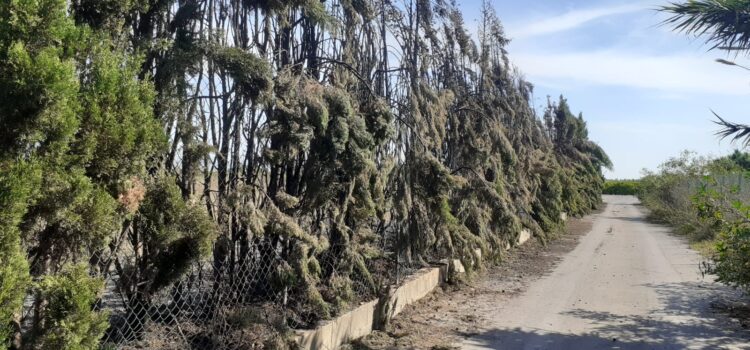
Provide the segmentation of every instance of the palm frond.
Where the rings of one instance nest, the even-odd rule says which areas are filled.
[[[750,52],[750,0],[690,0],[683,3],[673,3],[659,8],[660,11],[673,14],[662,23],[671,26],[677,31],[687,34],[706,37],[706,43],[712,45],[711,49],[729,49],[733,51]]]
[[[730,122],[722,118],[716,113],[713,110],[712,112],[718,119],[718,121],[713,121],[722,128],[714,134],[723,139],[731,137],[731,142],[742,142],[743,146],[746,147],[750,146],[750,125],[743,124]]]

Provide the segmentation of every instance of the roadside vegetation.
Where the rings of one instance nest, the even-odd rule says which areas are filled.
[[[695,153],[686,151],[679,156],[670,159],[660,165],[657,171],[645,171],[640,183],[639,197],[644,205],[650,209],[652,218],[676,227],[678,232],[687,236],[694,242],[699,242],[713,239],[716,234],[715,227],[701,219],[697,214],[699,199],[698,195],[705,189],[712,188],[717,191],[728,191],[734,186],[743,186],[744,169],[733,160],[737,158],[744,159],[747,154],[736,152],[730,157],[715,159],[699,156]],[[720,187],[717,179],[722,181]],[[750,191],[750,186],[746,186],[748,191]]]
[[[644,179],[641,193],[647,206],[652,208],[654,215],[676,225],[678,229],[697,241],[696,246],[709,253],[712,260],[704,266],[708,272],[716,274],[721,282],[750,291],[750,201],[746,184],[748,153],[736,152],[728,158],[714,160],[677,158],[665,163],[660,172]],[[692,0],[671,3],[660,9],[672,16],[664,22],[676,31],[704,38],[711,50],[724,51],[728,58],[750,54],[750,0]],[[750,125],[732,122],[714,113],[717,123],[721,128],[716,134],[722,138],[729,138],[740,143],[745,147],[750,146]],[[716,62],[731,66],[727,68],[750,70],[729,59],[719,58]],[[682,198],[686,195],[691,198],[690,206]],[[715,240],[715,244],[707,244],[711,240]],[[674,207],[664,206],[673,203]]]
[[[589,138],[583,115],[573,113],[565,97],[550,101],[542,116],[531,107],[534,88],[510,63],[503,25],[485,1],[475,41],[454,2],[422,0],[405,3],[384,1],[64,0],[13,0],[0,3],[0,349],[88,349],[120,347],[222,349],[288,346],[284,340],[265,335],[293,327],[307,327],[337,315],[364,298],[380,296],[407,271],[449,258],[463,260],[468,268],[477,268],[475,249],[496,262],[524,228],[542,240],[561,225],[561,212],[582,216],[599,205],[604,181],[601,170],[612,165],[605,152]]]
[[[750,221],[750,212],[744,203],[750,203],[750,169],[748,161],[750,154],[737,151],[729,156],[715,159],[698,156],[690,151],[664,162],[656,172],[646,172],[640,182],[639,196],[643,204],[650,209],[651,218],[675,227],[677,233],[686,236],[694,247],[709,259],[703,266],[707,272],[716,274],[721,282],[746,289],[750,286],[745,264],[750,263],[750,236],[747,232]]]
[[[639,190],[640,186],[639,184],[639,180],[608,180],[604,183],[603,194],[614,195],[638,195]]]

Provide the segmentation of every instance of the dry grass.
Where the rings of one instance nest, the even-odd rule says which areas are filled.
[[[716,240],[704,240],[690,243],[690,247],[694,250],[698,252],[705,258],[710,258],[715,252]]]

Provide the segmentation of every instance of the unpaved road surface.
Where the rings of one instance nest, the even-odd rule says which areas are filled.
[[[750,334],[747,323],[750,316],[747,298],[737,292],[713,283],[710,276],[703,277],[698,269],[702,258],[681,239],[672,235],[667,227],[649,223],[645,219],[646,213],[634,197],[604,196],[606,206],[602,212],[568,222],[566,233],[545,246],[534,240],[510,252],[501,265],[490,269],[466,286],[439,291],[399,315],[387,332],[377,332],[353,345],[355,349],[661,349],[750,349]]]
[[[645,212],[633,197],[605,196],[606,210],[594,216],[592,229],[549,275],[532,283],[524,293],[509,302],[499,304],[489,312],[486,322],[476,334],[463,341],[461,347],[465,349],[709,349],[724,348],[750,349],[750,343],[742,326],[723,317],[715,308],[717,294],[736,299],[732,292],[712,283],[710,277],[703,278],[699,269],[701,258],[680,239],[671,235],[666,227],[645,222]]]

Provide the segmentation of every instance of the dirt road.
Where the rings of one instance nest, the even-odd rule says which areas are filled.
[[[750,334],[747,323],[750,312],[746,298],[734,291],[713,283],[710,276],[703,278],[699,270],[700,257],[665,227],[646,222],[644,210],[633,197],[605,196],[606,207],[602,212],[568,222],[565,233],[545,246],[534,240],[510,252],[499,266],[486,271],[467,286],[437,292],[399,315],[387,332],[377,332],[354,344],[353,349],[585,349],[750,349]]]
[[[580,243],[547,275],[529,284],[524,293],[496,304],[484,306],[483,321],[477,330],[461,342],[461,348],[468,349],[683,349],[687,348],[706,349],[725,348],[750,349],[747,333],[739,321],[731,320],[717,309],[717,300],[736,300],[738,294],[712,283],[710,277],[703,278],[699,270],[700,257],[680,239],[671,235],[666,227],[646,222],[643,210],[633,197],[605,196],[606,210],[593,216],[591,231],[580,239]]]

